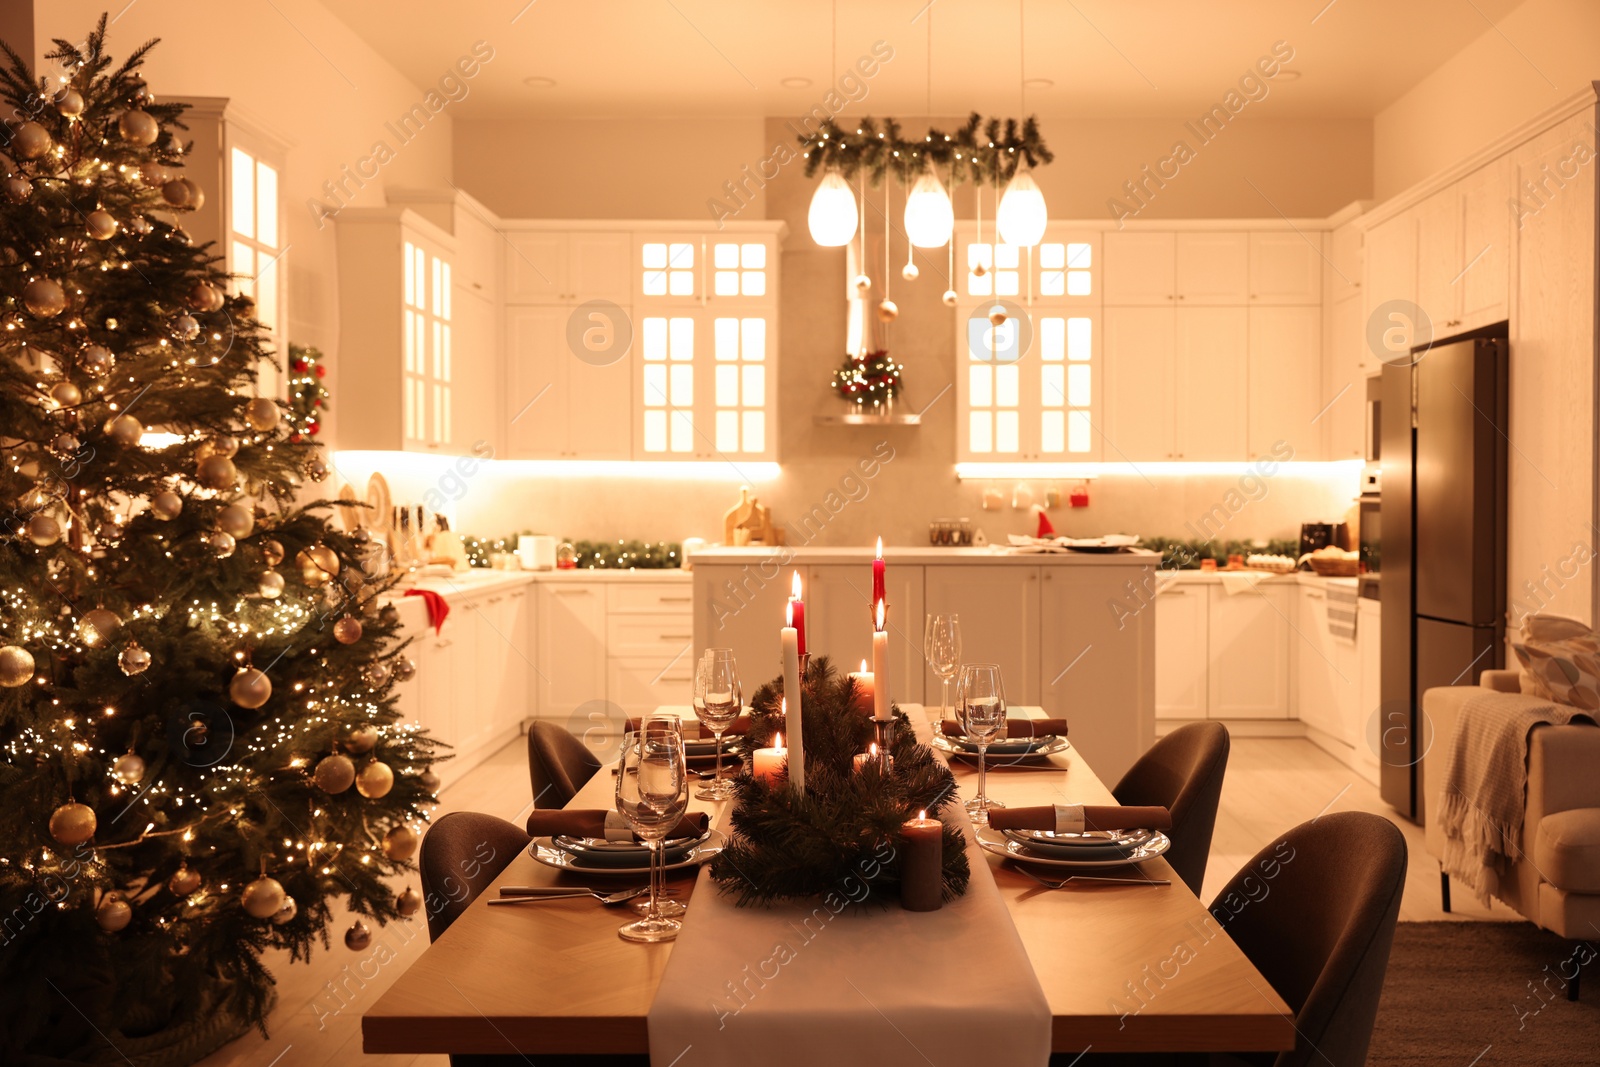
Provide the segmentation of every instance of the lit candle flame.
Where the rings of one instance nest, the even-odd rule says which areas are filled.
[[[919,811],[919,820],[927,820],[927,811],[924,809]]]
[[[874,758],[876,758],[879,750],[876,742],[872,742],[869,746],[869,755]]]
[[[866,659],[862,659],[860,664],[859,673],[863,674],[867,673],[868,667]]]
[[[793,572],[792,585],[792,596],[797,599],[801,597],[802,591],[801,580],[797,570]]]
[[[784,747],[783,737],[781,733],[775,733],[773,747],[781,751]]]

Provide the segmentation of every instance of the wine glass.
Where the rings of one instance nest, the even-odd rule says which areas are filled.
[[[988,808],[1005,806],[986,797],[986,754],[989,744],[1001,734],[1006,722],[1006,703],[1004,698],[999,664],[969,664],[962,666],[957,691],[958,710],[967,739],[977,744],[979,751],[979,782],[977,795],[964,806],[976,823],[986,824]]]
[[[661,913],[660,902],[662,843],[681,818],[687,806],[688,790],[681,726],[677,716],[654,714],[643,719],[637,732],[627,734],[616,778],[616,807],[649,850],[651,871],[649,904],[644,917],[622,926],[618,932],[625,941],[656,942],[675,939],[682,923]]]
[[[712,733],[716,740],[717,754],[713,781],[696,793],[697,798],[720,801],[732,798],[735,792],[733,783],[722,776],[723,735],[738,717],[742,708],[742,694],[733,651],[727,648],[713,648],[706,651],[696,670],[694,697],[694,711],[701,725]]]
[[[930,614],[925,617],[924,647],[923,651],[928,664],[942,683],[940,713],[941,721],[950,707],[949,687],[960,666],[962,645],[959,617],[956,613]]]

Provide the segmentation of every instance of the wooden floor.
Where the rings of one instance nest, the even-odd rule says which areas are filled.
[[[1234,739],[1203,897],[1209,901],[1239,867],[1286,829],[1326,811],[1365,810],[1391,817],[1405,834],[1412,853],[1401,921],[1498,919],[1519,918],[1498,903],[1489,912],[1458,892],[1451,915],[1439,910],[1438,864],[1426,854],[1421,828],[1393,815],[1374,787],[1308,741],[1297,739]],[[366,1056],[361,1053],[360,1015],[427,946],[426,925],[419,919],[374,929],[373,944],[360,954],[342,948],[342,925],[333,932],[334,949],[315,956],[310,964],[290,965],[286,954],[265,961],[278,979],[278,1003],[269,1021],[270,1038],[249,1034],[202,1061],[205,1067],[308,1067],[392,1064],[447,1067],[444,1056]],[[520,823],[531,803],[524,742],[520,737],[443,792],[438,815],[457,810],[488,812]]]

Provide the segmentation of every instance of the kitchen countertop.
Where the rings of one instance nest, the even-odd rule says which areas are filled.
[[[1149,567],[1160,561],[1156,553],[1143,549],[1111,553],[1062,552],[1016,552],[994,546],[974,547],[884,546],[884,558],[888,564],[1080,565]],[[869,547],[832,548],[780,546],[707,547],[694,551],[694,564],[748,564],[774,559],[781,566],[796,564],[865,564],[873,559],[873,549]]]
[[[1268,586],[1299,585],[1315,587],[1325,587],[1330,584],[1344,585],[1354,589],[1359,580],[1354,577],[1341,578],[1320,576],[1310,572],[1295,572],[1288,574],[1271,574],[1259,583]],[[1219,573],[1197,570],[1160,571],[1162,584],[1221,584],[1223,576]]]
[[[397,586],[390,592],[393,599],[401,599],[408,588],[430,590],[446,597],[475,594],[530,584],[585,582],[651,582],[689,583],[691,573],[678,569],[586,569],[535,571],[498,570],[487,568],[472,568],[466,571],[447,575],[421,577],[409,586]]]

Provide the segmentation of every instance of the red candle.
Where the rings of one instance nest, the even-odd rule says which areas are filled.
[[[807,649],[806,628],[804,610],[805,606],[801,596],[801,582],[799,574],[797,570],[793,573],[791,603],[792,607],[792,617],[790,623],[797,631],[798,643],[798,655],[805,656]]]
[[[883,559],[882,541],[881,536],[877,539],[876,554],[873,564],[872,602],[875,604],[886,599],[885,588],[885,563]]]

